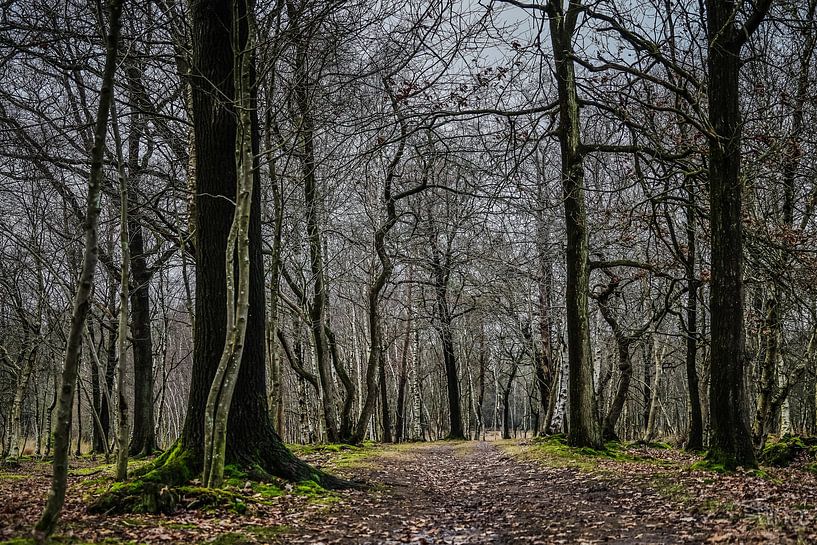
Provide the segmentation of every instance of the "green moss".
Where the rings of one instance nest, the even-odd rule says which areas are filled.
[[[534,439],[529,453],[533,458],[550,466],[557,467],[575,467],[587,471],[591,471],[597,468],[597,450],[584,448],[578,449],[568,446],[565,442],[563,436],[555,435],[554,436],[540,437]],[[516,450],[516,446],[509,446],[508,448],[512,453]],[[523,454],[526,449],[522,448],[517,454]]]
[[[184,530],[191,530],[196,529],[199,527],[197,524],[189,523],[183,523],[168,522],[160,524],[164,527],[169,529]]]
[[[89,511],[93,513],[164,513],[168,514],[173,512],[178,502],[178,496],[174,490],[159,483],[138,480],[126,482],[114,482],[107,491],[93,501],[89,506]]]
[[[0,472],[0,480],[21,480],[25,479],[29,477],[29,475],[17,473],[9,472]]]
[[[780,467],[784,467],[788,465],[801,453],[807,450],[807,446],[801,437],[797,436],[785,436],[778,441],[767,443],[764,447],[760,456],[760,460],[765,464]]]
[[[290,451],[299,456],[301,456],[327,452],[332,453],[337,453],[345,451],[356,451],[371,447],[375,444],[371,442],[364,442],[361,446],[341,443],[309,444],[311,445],[291,444],[286,445]]]
[[[274,525],[272,526],[249,526],[245,527],[245,531],[254,535],[262,541],[267,540],[286,534],[291,533],[293,530],[289,525]]]
[[[707,456],[700,460],[690,465],[690,469],[694,470],[711,471],[717,473],[726,473],[731,471],[728,467],[727,463],[718,458],[707,453]]]
[[[147,465],[135,475],[140,477],[147,482],[161,483],[169,486],[183,484],[188,482],[195,477],[194,470],[194,459],[192,451],[183,447],[180,441],[177,441],[173,447],[164,453],[152,463]]]
[[[334,493],[324,488],[316,480],[307,480],[296,483],[291,492],[296,495],[304,497],[311,503],[328,504],[338,501],[339,497]]]
[[[210,544],[217,545],[242,545],[255,543],[255,542],[243,534],[235,532],[230,532],[221,534],[209,542]]]
[[[103,464],[103,465],[87,467],[69,469],[68,475],[75,476],[85,476],[94,475],[105,471],[113,467],[111,464]]]
[[[247,512],[247,504],[248,498],[237,492],[225,488],[218,489],[195,486],[183,486],[176,489],[179,495],[183,497],[190,508],[203,509],[208,510],[220,508],[226,509],[234,512],[238,514],[243,514]]]
[[[651,487],[655,492],[664,497],[683,504],[686,504],[692,500],[693,496],[688,487],[676,475],[667,473],[661,473],[653,476],[651,480]]]
[[[556,443],[564,445],[567,445],[567,436],[562,433],[553,434],[548,436],[540,436],[535,438],[534,441],[545,441],[551,443]]]
[[[262,498],[268,499],[280,496],[284,493],[283,489],[275,484],[262,482],[262,483],[252,483],[252,489],[255,494],[260,494]]]

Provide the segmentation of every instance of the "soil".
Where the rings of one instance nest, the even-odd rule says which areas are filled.
[[[570,451],[550,453],[539,444],[520,440],[491,442],[442,442],[422,444],[374,445],[361,449],[315,448],[301,452],[309,462],[339,475],[368,482],[371,489],[328,492],[281,483],[282,495],[264,498],[248,482],[231,487],[230,493],[243,499],[243,508],[193,508],[197,501],[181,501],[181,510],[171,515],[91,515],[85,510],[96,491],[110,483],[111,467],[86,459],[73,462],[68,495],[56,542],[66,544],[153,545],[167,543],[234,545],[263,543],[313,545],[348,544],[588,544],[592,543],[643,544],[723,543],[728,544],[786,544],[817,543],[817,476],[796,464],[788,468],[766,468],[759,474],[740,472],[726,475],[693,468],[699,457],[671,449],[629,447],[620,457],[588,456]],[[18,467],[0,467],[0,544],[22,545],[40,512],[49,486],[50,466],[30,459]]]
[[[548,468],[533,462],[524,462],[504,453],[491,442],[457,444],[431,444],[378,459],[376,466],[364,473],[369,480],[387,484],[388,490],[374,494],[359,494],[346,500],[299,535],[289,535],[290,543],[307,544],[380,544],[389,545],[405,543],[434,544],[587,544],[591,543],[676,544],[704,542],[713,529],[655,494],[622,486],[605,478],[595,478],[574,468]]]

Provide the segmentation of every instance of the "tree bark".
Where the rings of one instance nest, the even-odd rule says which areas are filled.
[[[695,191],[692,177],[688,176],[684,179],[688,202],[686,208],[686,224],[687,256],[685,264],[688,289],[686,311],[686,346],[685,363],[689,409],[689,425],[686,449],[694,451],[703,449],[703,418],[697,367],[698,337],[697,312],[698,280],[695,275],[697,243],[695,217]]]
[[[193,47],[193,100],[195,143],[197,154],[196,177],[196,283],[193,370],[188,408],[182,435],[175,450],[186,454],[190,472],[161,475],[166,481],[183,481],[202,469],[204,454],[204,418],[208,394],[224,347],[226,335],[226,247],[234,210],[232,201],[236,193],[236,167],[235,160],[236,114],[232,106],[235,93],[233,82],[233,51],[230,34],[232,26],[232,2],[228,0],[209,1],[199,0],[191,3]],[[228,419],[225,461],[248,467],[259,467],[264,471],[292,480],[314,479],[327,486],[338,486],[340,482],[295,458],[282,442],[272,425],[266,396],[266,368],[264,359],[265,297],[261,236],[259,176],[255,167],[249,226],[249,305],[243,354]],[[258,156],[258,119],[252,107],[252,143],[254,156]],[[242,24],[240,44],[246,40],[246,26]],[[159,462],[172,463],[172,453]],[[242,10],[249,7],[241,2]],[[251,102],[255,106],[255,92]]]
[[[95,270],[98,260],[97,228],[100,210],[100,198],[103,175],[103,166],[106,132],[113,95],[113,84],[117,63],[122,5],[119,0],[108,0],[109,26],[105,41],[105,59],[94,130],[94,140],[91,158],[86,212],[84,225],[85,247],[81,272],[74,298],[70,328],[67,340],[65,358],[57,411],[57,424],[54,436],[54,452],[52,484],[44,510],[33,531],[34,540],[38,543],[45,543],[54,531],[64,501],[67,484],[68,460],[70,445],[71,413],[80,360],[82,334],[89,310]]]
[[[559,139],[561,151],[561,169],[567,241],[566,248],[566,318],[568,338],[568,382],[569,404],[568,441],[572,446],[602,447],[602,438],[593,383],[593,368],[590,342],[588,308],[589,284],[589,243],[584,188],[583,152],[580,139],[579,104],[576,85],[572,41],[577,19],[582,8],[578,1],[571,0],[567,10],[563,10],[561,0],[551,0],[546,7],[549,17],[559,103]]]
[[[431,234],[432,258],[432,271],[436,300],[437,328],[441,340],[448,398],[449,420],[449,439],[465,439],[461,416],[459,378],[454,347],[451,312],[448,300],[448,281],[450,271],[448,267],[448,255],[443,259],[437,246],[436,233],[432,230]]]
[[[707,62],[709,122],[713,132],[709,139],[709,170],[712,279],[710,301],[711,321],[710,414],[711,430],[710,459],[731,469],[738,466],[757,467],[749,424],[747,392],[744,385],[747,363],[744,330],[743,250],[741,156],[741,124],[739,78],[742,45],[768,11],[771,0],[763,0],[754,6],[753,13],[741,29],[735,22],[736,6],[734,0],[706,0],[709,47]]]

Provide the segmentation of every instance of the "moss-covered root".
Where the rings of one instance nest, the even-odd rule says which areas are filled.
[[[259,442],[258,446],[249,453],[233,453],[232,460],[240,466],[254,468],[258,471],[292,482],[298,482],[313,481],[325,489],[332,490],[355,488],[366,488],[365,483],[343,479],[317,469],[297,457],[279,441],[271,441]]]
[[[175,510],[184,489],[180,488],[189,483],[200,473],[201,468],[193,451],[184,447],[180,441],[152,463],[134,473],[132,481],[125,483],[114,483],[111,488],[91,503],[89,510],[94,513],[171,513]],[[246,478],[259,481],[270,481],[277,477],[294,482],[312,482],[325,489],[366,488],[366,484],[337,477],[312,467],[296,457],[280,444],[271,444],[266,449],[258,448],[249,455],[245,455],[233,460],[235,467],[244,468]]]
[[[176,486],[184,484],[195,478],[201,468],[197,465],[195,456],[192,450],[185,448],[179,440],[174,445],[153,462],[135,472],[133,476],[143,481],[161,483],[170,486]]]
[[[801,454],[806,453],[808,458],[813,458],[817,451],[817,437],[806,437],[795,435],[785,435],[777,441],[773,442],[768,442],[764,447],[760,455],[760,460],[763,464],[779,467],[784,467],[789,465],[797,459]]]
[[[88,508],[90,513],[159,513],[170,514],[175,511],[179,500],[178,494],[172,489],[162,484],[137,480],[129,483],[115,483],[111,489],[91,503]]]
[[[756,469],[756,466],[752,467],[747,467],[740,463],[734,455],[715,448],[710,448],[706,453],[705,457],[700,461],[692,465],[693,469],[702,469],[721,473],[732,472],[736,470],[740,467],[744,467],[744,469]]]
[[[90,504],[89,511],[93,513],[173,513],[178,502],[178,495],[172,488],[184,484],[193,479],[197,472],[194,453],[177,442],[174,446],[152,463],[136,472],[133,480],[125,483],[114,483],[111,488]]]

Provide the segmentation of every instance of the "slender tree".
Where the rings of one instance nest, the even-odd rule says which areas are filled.
[[[84,230],[84,253],[80,277],[74,297],[70,329],[66,345],[64,365],[57,409],[57,422],[54,437],[54,453],[52,482],[45,508],[33,531],[34,541],[45,544],[54,532],[65,497],[70,443],[71,414],[80,358],[82,334],[90,307],[90,301],[98,255],[97,229],[100,210],[100,199],[103,177],[103,164],[107,127],[113,96],[113,84],[116,71],[121,21],[122,3],[118,0],[111,0],[107,3],[108,27],[105,39],[105,59],[95,123]]]

